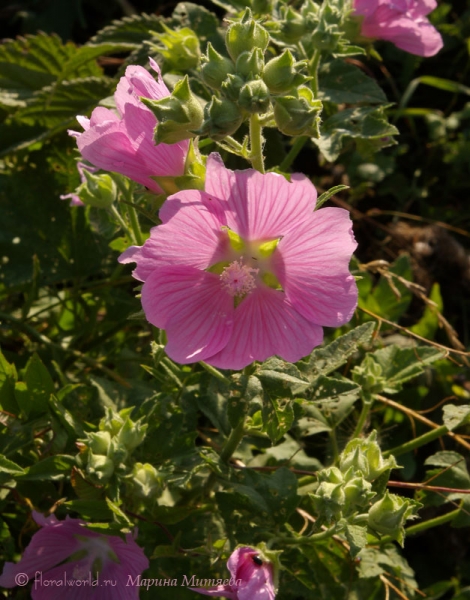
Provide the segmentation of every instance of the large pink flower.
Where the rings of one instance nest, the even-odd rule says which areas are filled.
[[[225,168],[218,154],[211,154],[207,160],[205,191],[186,190],[169,197],[160,210],[162,225],[152,228],[150,237],[142,247],[132,246],[119,257],[122,263],[137,262],[134,277],[144,282],[142,290],[142,305],[147,318],[155,326],[166,330],[168,341],[166,351],[171,358],[182,364],[203,360],[219,368],[240,369],[256,360],[262,361],[275,354],[294,363],[322,342],[322,326],[340,326],[350,319],[357,303],[357,287],[348,270],[349,261],[356,246],[348,212],[338,208],[325,208],[314,212],[317,191],[304,175],[294,174],[290,183],[282,176],[272,173],[262,174],[254,170],[232,171]]]
[[[26,585],[28,581],[32,582],[31,596],[33,600],[61,600],[66,597],[71,600],[133,600],[139,598],[139,587],[130,584],[150,565],[142,550],[135,542],[131,534],[127,534],[125,541],[119,537],[103,535],[87,529],[83,521],[67,517],[65,521],[59,521],[53,515],[46,518],[34,510],[33,517],[41,529],[34,534],[20,561],[16,564],[7,562],[0,578],[0,587],[9,588]]]
[[[220,585],[210,588],[189,588],[193,591],[206,595],[228,598],[232,600],[274,600],[275,596],[274,571],[273,564],[264,558],[257,549],[249,547],[239,547],[232,554],[227,562],[227,566],[230,572],[231,577],[228,583],[224,585]]]
[[[152,112],[141,102],[140,97],[144,97],[157,100],[168,96],[170,92],[161,77],[160,69],[154,60],[150,58],[150,65],[157,73],[157,80],[142,66],[128,66],[124,76],[120,79],[114,98],[120,117],[113,111],[103,107],[96,108],[89,119],[80,115],[77,119],[85,131],[81,133],[69,131],[70,135],[76,137],[79,150],[84,158],[100,169],[120,173],[158,193],[162,191],[151,176],[179,176],[183,174],[188,145],[188,140],[171,145],[164,144],[154,145],[154,131],[157,121]]]
[[[399,48],[413,54],[426,57],[435,55],[443,46],[442,38],[438,31],[434,28],[426,17],[437,5],[436,0],[355,0],[354,7],[355,14],[365,16],[362,24],[361,33],[364,37],[377,38],[392,42]]]

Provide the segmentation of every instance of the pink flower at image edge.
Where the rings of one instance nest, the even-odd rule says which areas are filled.
[[[274,569],[273,564],[265,559],[257,549],[249,547],[239,547],[233,552],[228,561],[227,564],[231,577],[228,584],[224,585],[220,585],[210,588],[189,588],[193,591],[209,596],[221,597],[228,598],[232,600],[274,600],[276,592],[274,580]]]
[[[431,12],[438,6],[435,0],[354,0],[354,15],[364,16],[361,27],[361,34],[365,37],[382,39],[391,42],[401,49],[412,54],[425,57],[433,56],[444,46],[441,35],[426,17]]]
[[[84,158],[100,169],[120,173],[158,193],[163,192],[152,177],[157,176],[178,176],[183,175],[188,146],[188,140],[171,145],[164,144],[154,145],[154,131],[157,121],[152,112],[141,102],[140,97],[158,100],[171,95],[162,79],[160,69],[154,60],[150,58],[150,65],[157,73],[157,80],[143,67],[134,65],[127,67],[124,77],[120,79],[114,97],[119,116],[113,111],[104,107],[98,107],[94,109],[90,119],[79,115],[77,119],[85,132],[68,131],[71,136],[76,137],[78,149]]]
[[[82,520],[67,517],[63,522],[52,515],[46,518],[40,513],[33,511],[33,518],[42,528],[34,534],[20,561],[16,564],[7,562],[0,577],[0,587],[9,588],[40,578],[32,588],[32,600],[61,600],[65,595],[72,600],[114,600],[118,598],[125,600],[137,600],[139,588],[128,584],[130,575],[133,581],[149,566],[149,562],[131,534],[127,534],[125,541],[117,536],[102,535],[86,528]],[[103,582],[107,580],[115,584],[91,586],[84,585],[70,586],[66,589],[62,586],[46,582],[58,582],[66,580],[85,581],[89,578]],[[95,573],[96,564],[100,565],[99,574]]]
[[[160,210],[161,225],[153,228],[149,238],[142,247],[131,246],[119,258],[122,263],[137,262],[134,277],[143,282],[142,305],[147,319],[157,327],[166,330],[168,341],[166,352],[175,361],[184,364],[202,360],[216,367],[227,369],[241,369],[255,360],[262,361],[276,354],[290,362],[295,362],[310,353],[323,339],[322,326],[338,327],[349,321],[357,305],[357,286],[349,271],[349,262],[356,247],[348,211],[337,208],[323,208],[314,212],[317,191],[305,175],[293,174],[289,183],[283,176],[272,173],[262,174],[252,169],[237,172],[226,169],[219,155],[212,153],[207,160],[205,191],[186,190],[169,197]]]

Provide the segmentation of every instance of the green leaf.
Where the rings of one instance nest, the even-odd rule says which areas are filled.
[[[375,323],[365,323],[355,328],[341,336],[325,347],[316,348],[307,359],[297,363],[297,367],[302,374],[307,376],[312,385],[320,375],[326,375],[336,370],[338,367],[347,362],[348,358],[357,350],[358,346],[369,342],[375,329]]]
[[[74,418],[72,414],[67,410],[59,400],[52,395],[49,400],[49,406],[67,433],[70,439],[74,440],[78,438],[84,437],[84,433],[81,422]]]
[[[443,311],[443,303],[440,291],[440,287],[438,283],[434,283],[428,298],[437,306],[431,306],[426,304],[423,314],[420,320],[409,329],[414,333],[432,341],[439,327],[439,322],[438,313]]]
[[[270,392],[280,397],[286,396],[292,389],[296,389],[308,386],[308,382],[304,377],[300,370],[294,365],[275,357],[273,357],[264,362],[259,368],[257,372],[257,376],[263,384],[263,387],[267,388]]]
[[[68,81],[63,81],[59,84],[45,87],[34,95],[29,101],[27,106],[19,110],[14,119],[28,125],[38,125],[48,128],[63,129],[75,123],[76,116],[85,114],[95,107],[100,100],[109,95],[115,86],[115,82],[108,78],[90,77]]]
[[[144,41],[150,39],[152,30],[163,31],[161,24],[161,17],[144,13],[114,21],[96,34],[89,42],[94,45],[103,44],[114,44],[120,47],[125,44],[130,48],[140,47]]]
[[[458,406],[451,404],[446,404],[443,408],[443,421],[447,428],[451,431],[466,424],[470,422],[470,405],[464,405]]]
[[[187,27],[195,31],[199,38],[203,41],[212,41],[218,29],[220,24],[219,20],[215,14],[208,10],[203,6],[189,2],[179,2],[173,13],[172,18],[177,27]]]
[[[0,351],[0,405],[1,409],[12,414],[17,415],[19,412],[19,408],[15,398],[15,384],[17,380],[17,375],[15,366],[7,362],[7,361]]]
[[[69,455],[58,455],[54,456],[48,457],[36,463],[27,469],[26,473],[18,478],[23,481],[40,481],[44,480],[57,481],[61,481],[70,475],[71,470],[75,463],[75,458]]]
[[[336,59],[323,65],[320,71],[319,81],[320,83],[319,96],[320,100],[332,102],[336,104],[359,104],[363,103],[372,104],[385,104],[387,99],[381,87],[361,69],[340,59]]]
[[[424,463],[427,466],[431,466],[438,467],[438,469],[427,470],[424,481],[426,482],[430,481],[430,485],[441,487],[447,487],[465,490],[470,489],[470,478],[464,457],[457,452],[449,451],[441,451],[427,458]],[[439,506],[447,502],[453,501],[468,496],[467,494],[436,492],[425,490],[419,490],[416,494],[416,499],[428,506]]]
[[[385,110],[389,105],[377,107],[361,107],[345,109],[340,111],[323,122],[320,139],[312,138],[312,140],[318,147],[326,159],[331,162],[336,160],[347,142],[354,140],[360,141],[364,140],[369,142],[370,149],[378,150],[396,143],[391,137],[398,134],[397,128],[389,123],[385,115]]]
[[[349,189],[349,186],[343,185],[338,185],[331,188],[327,191],[322,193],[318,198],[315,206],[315,210],[317,210],[327,201],[333,196],[339,192],[344,190]]]
[[[70,42],[64,45],[58,36],[41,33],[35,36],[29,36],[12,41],[7,41],[0,46],[0,105],[12,107],[24,107],[32,97],[34,92],[52,84],[58,77],[84,77],[100,75],[101,71],[96,65],[86,66],[80,63],[63,73],[64,65],[76,55],[77,49],[75,45]]]
[[[282,399],[272,397],[269,393],[265,392],[262,412],[263,424],[263,430],[269,437],[274,444],[283,437],[286,432],[290,429],[294,419],[294,413],[291,400],[286,398]]]
[[[227,416],[232,427],[236,427],[245,416],[249,413],[254,401],[260,402],[263,395],[263,389],[258,377],[252,375],[248,376],[241,374],[234,374],[232,377],[233,383],[231,387],[231,393],[227,403]]]
[[[419,346],[408,348],[401,348],[396,345],[391,345],[384,348],[380,349],[369,355],[373,360],[381,366],[382,371],[381,375],[387,380],[386,387],[384,388],[387,393],[395,393],[401,390],[402,384],[416,377],[425,371],[426,367],[437,360],[443,358],[443,351],[437,348],[426,346]]]
[[[367,542],[367,528],[364,526],[362,526],[347,524],[345,528],[345,535],[348,542],[350,546],[350,553],[353,558],[366,546]]]
[[[80,499],[78,500],[73,500],[65,502],[64,505],[74,512],[77,512],[85,521],[111,520],[113,516],[113,512],[105,501]]]
[[[54,383],[48,371],[38,355],[35,352],[28,362],[25,369],[24,378],[28,391],[31,396],[32,414],[40,414],[48,411],[48,403],[51,395],[55,390]]]
[[[71,473],[71,484],[77,496],[84,501],[93,501],[102,499],[105,493],[103,487],[95,485],[86,480],[79,469],[73,466]]]
[[[16,476],[23,475],[26,471],[20,466],[6,458],[4,455],[0,454],[0,472],[5,473]]]

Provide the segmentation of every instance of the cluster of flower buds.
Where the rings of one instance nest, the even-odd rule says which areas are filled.
[[[142,419],[133,422],[129,417],[133,409],[132,406],[117,413],[108,408],[105,416],[100,422],[99,431],[86,434],[86,439],[77,443],[80,452],[77,458],[78,465],[91,480],[99,484],[108,483],[112,476],[116,474],[124,476],[128,471],[127,463],[130,456],[137,446],[141,444],[145,437],[147,425],[142,423]]]
[[[372,401],[374,395],[387,391],[387,378],[383,376],[383,371],[381,365],[373,359],[371,355],[367,355],[361,364],[354,367],[352,372],[353,380],[361,386],[361,396],[364,402],[368,402]]]
[[[417,502],[391,494],[384,490],[391,470],[397,467],[394,457],[384,458],[376,439],[376,433],[374,430],[367,439],[356,438],[350,441],[340,456],[339,467],[331,467],[321,470],[318,474],[318,486],[314,494],[310,494],[320,524],[325,523],[364,523],[370,533],[376,535],[388,535],[402,543],[404,535],[404,525],[407,519],[411,518],[419,507]]]

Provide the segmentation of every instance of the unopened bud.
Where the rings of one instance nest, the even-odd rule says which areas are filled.
[[[319,138],[320,113],[322,109],[322,104],[320,100],[315,100],[312,91],[306,87],[300,87],[297,91],[295,95],[276,97],[274,105],[274,117],[279,130],[286,135],[293,136],[308,135]]]
[[[135,487],[137,495],[143,497],[155,496],[159,494],[162,488],[161,483],[161,479],[156,468],[148,463],[143,464],[138,462],[134,465],[131,480]]]
[[[239,99],[239,105],[244,109],[251,113],[265,113],[268,111],[270,104],[270,96],[269,91],[266,85],[260,78],[248,82],[241,88]]]
[[[290,44],[298,42],[307,32],[307,29],[304,18],[289,7],[285,15],[284,20],[280,22],[282,40]]]
[[[264,53],[269,43],[269,34],[265,28],[252,18],[251,10],[247,8],[240,21],[232,23],[228,28],[226,35],[226,46],[229,54],[235,63],[239,55],[246,51],[250,51],[258,47]]]
[[[85,181],[77,189],[77,193],[81,201],[86,205],[101,208],[107,208],[111,206],[116,199],[117,193],[117,187],[111,176],[107,174],[103,174],[95,175],[84,169],[83,174]]]
[[[404,525],[407,519],[413,518],[414,514],[421,505],[418,502],[392,494],[387,490],[383,498],[374,504],[369,511],[368,526],[375,532],[381,534],[390,536],[402,545],[404,536]]]
[[[156,116],[158,123],[155,129],[155,140],[156,144],[162,143],[171,144],[196,136],[193,131],[198,129],[201,125],[203,120],[203,110],[200,103],[190,89],[188,76],[186,76],[176,84],[171,95],[159,100],[154,100],[146,98],[141,98],[141,100],[153,113]]]
[[[252,79],[256,76],[262,73],[264,65],[264,53],[258,48],[256,48],[251,51],[244,52],[238,56],[236,63],[236,74],[245,77],[249,77]]]
[[[245,83],[243,79],[237,75],[229,74],[226,79],[222,84],[221,89],[224,96],[230,100],[234,101],[238,101],[241,89]]]
[[[228,135],[232,135],[239,128],[243,121],[243,117],[237,105],[230,100],[225,99],[221,100],[214,96],[209,104],[207,104],[204,111],[205,119],[198,133],[207,135],[218,142]]]
[[[223,82],[226,78],[228,74],[234,72],[234,64],[230,59],[218,53],[209,41],[207,48],[207,54],[201,58],[203,62],[201,69],[201,74],[203,79],[206,84],[215,89],[219,90]]]
[[[295,62],[294,58],[289,50],[285,50],[283,54],[270,60],[265,66],[263,75],[263,79],[272,94],[277,94],[286,93],[294,87],[296,88],[307,81],[309,79],[299,73],[299,69],[306,65],[305,61]]]
[[[198,37],[194,31],[189,28],[185,27],[179,30],[174,30],[161,23],[165,33],[153,32],[153,37],[158,40],[160,44],[151,44],[165,59],[170,64],[172,68],[182,72],[197,67],[199,63],[200,53],[200,49]]]
[[[340,470],[344,473],[351,468],[355,471],[361,473],[369,481],[373,481],[383,473],[391,470],[397,466],[395,459],[391,456],[385,459],[383,457],[379,446],[376,440],[377,434],[374,430],[366,439],[355,438],[347,444],[340,457]]]

